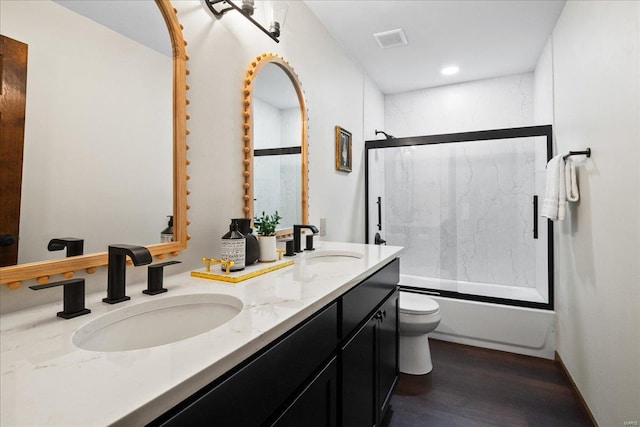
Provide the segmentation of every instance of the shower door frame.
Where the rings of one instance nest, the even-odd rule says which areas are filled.
[[[553,151],[552,144],[552,125],[532,126],[467,132],[376,140],[365,141],[365,243],[369,244],[369,151],[374,149],[429,145],[462,142],[481,142],[490,140],[532,137],[542,136],[546,137],[547,162],[551,160]],[[414,292],[450,298],[522,307],[550,310],[554,310],[554,255],[553,222],[547,218],[548,292],[548,302],[544,303],[463,293],[438,289],[420,288],[400,285],[400,288]]]

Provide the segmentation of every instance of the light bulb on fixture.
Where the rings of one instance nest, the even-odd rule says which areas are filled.
[[[256,3],[257,12],[257,16],[255,19],[264,24],[265,28],[267,28],[272,37],[279,37],[284,26],[284,23],[287,15],[288,7],[288,1],[272,0],[261,0]]]
[[[444,75],[451,75],[455,74],[459,72],[459,67],[455,66],[447,66],[441,70],[441,73]]]
[[[242,12],[249,16],[252,16],[254,12],[255,8],[254,0],[242,0],[242,4],[241,6]]]
[[[284,27],[288,9],[288,3],[285,1],[265,1],[266,21],[269,26],[269,31],[274,37],[279,37],[281,31]]]

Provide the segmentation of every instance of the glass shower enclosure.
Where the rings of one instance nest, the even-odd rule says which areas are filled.
[[[447,297],[553,310],[553,245],[552,222],[540,216],[538,206],[544,196],[546,165],[552,154],[552,129],[550,125],[369,141],[365,142],[366,232],[367,242],[404,246],[406,251],[401,260],[401,287],[424,293]]]

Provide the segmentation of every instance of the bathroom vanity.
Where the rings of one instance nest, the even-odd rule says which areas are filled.
[[[297,256],[294,265],[238,284],[231,284],[192,277],[187,273],[164,278],[168,293],[155,296],[143,295],[144,283],[128,285],[127,292],[132,300],[113,306],[101,303],[102,293],[88,295],[87,304],[92,314],[69,320],[57,319],[58,304],[51,304],[2,316],[2,419],[2,425],[224,425],[377,425],[386,409],[397,375],[397,288],[401,247],[321,242],[316,252]],[[137,305],[158,299],[210,293],[223,295],[242,301],[242,307],[235,317],[213,330],[176,342],[128,351],[89,351],[78,348],[72,342],[74,333],[92,320],[122,309],[134,312]]]

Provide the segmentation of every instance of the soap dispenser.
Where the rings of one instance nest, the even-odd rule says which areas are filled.
[[[246,251],[246,238],[238,229],[238,223],[232,220],[230,227],[230,231],[222,237],[221,248],[221,260],[233,261],[234,265],[230,267],[229,271],[239,271],[245,269]],[[226,270],[226,266],[221,266],[222,270]]]
[[[173,215],[167,216],[169,219],[167,228],[166,228],[161,232],[160,237],[160,241],[161,243],[172,242],[173,240]]]
[[[259,244],[256,236],[252,234],[252,229],[250,228],[251,222],[251,218],[235,218],[231,221],[237,223],[238,231],[246,237],[245,265],[248,266],[255,264],[259,258]]]

